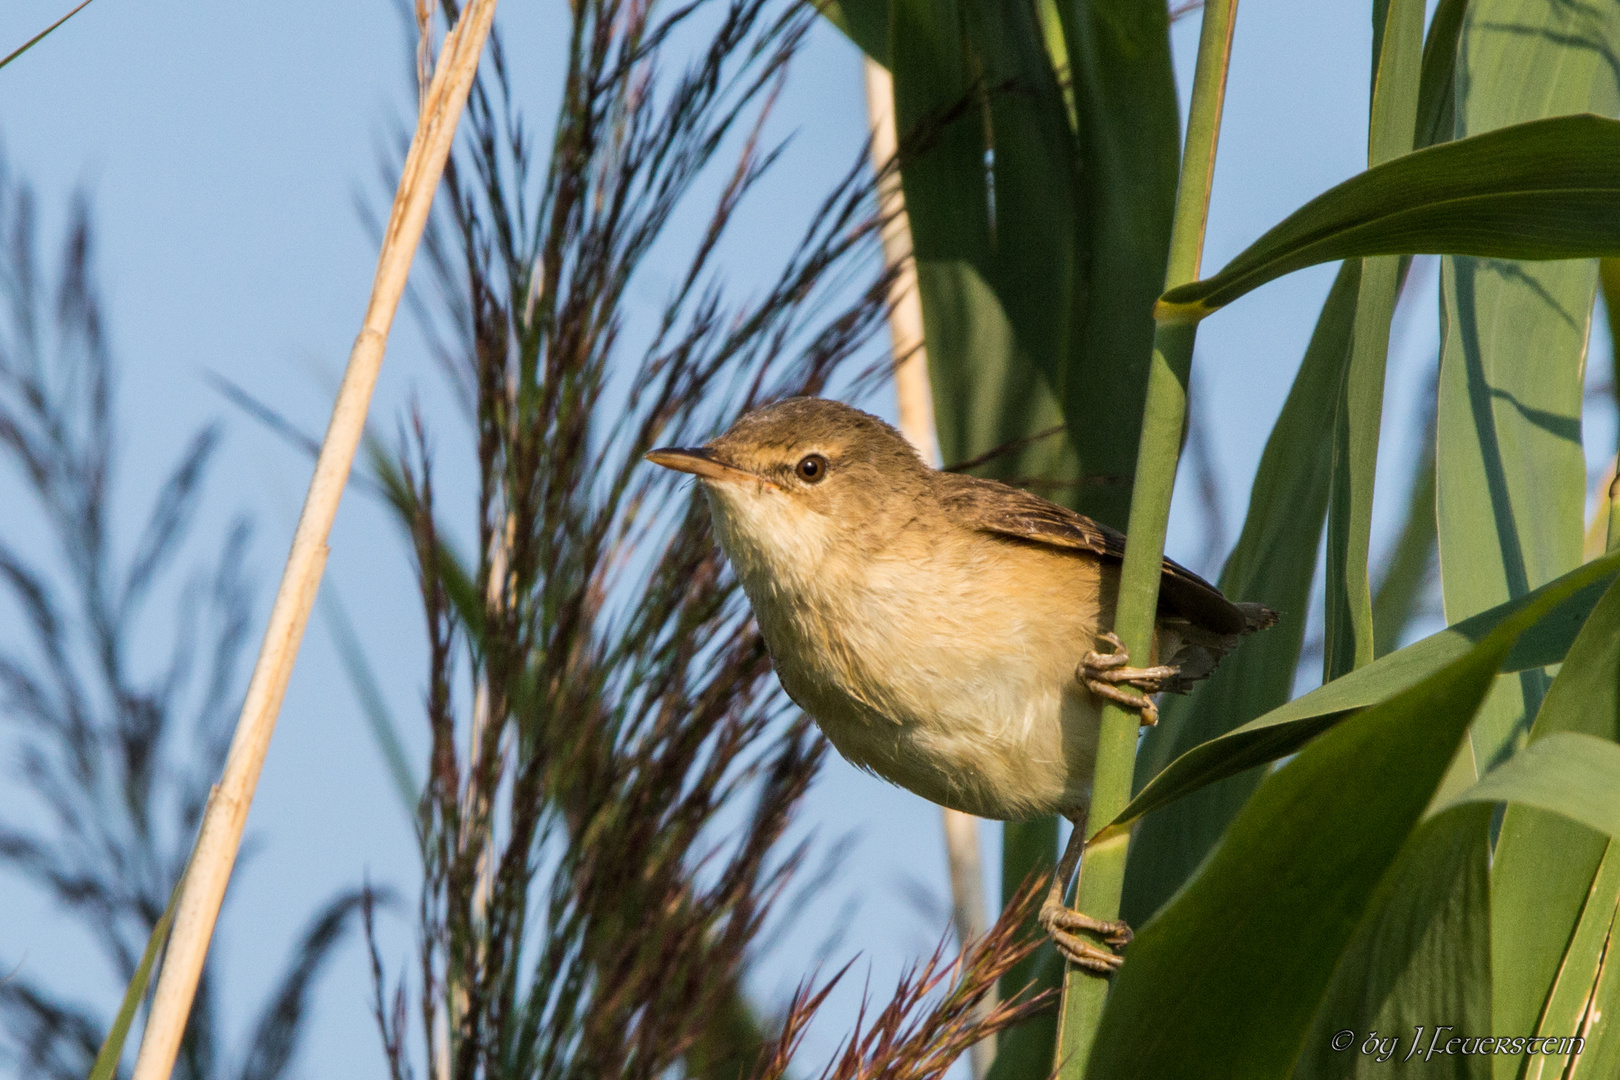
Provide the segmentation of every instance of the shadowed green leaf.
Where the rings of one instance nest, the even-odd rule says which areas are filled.
[[[901,142],[902,181],[918,277],[940,450],[946,465],[963,462],[1064,423],[1058,404],[1032,358],[1020,348],[1017,333],[999,297],[991,265],[993,231],[985,166],[986,132],[974,75],[965,65],[964,17],[956,3],[896,0],[891,29],[897,125]],[[1054,481],[1073,481],[1078,465],[1065,440],[1052,438],[997,457],[983,473],[1003,477],[1035,476]]]
[[[1180,756],[1148,783],[1122,812],[1092,839],[1117,832],[1143,815],[1214,782],[1291,754],[1352,712],[1382,702],[1463,657],[1497,627],[1553,594],[1564,598],[1516,640],[1503,662],[1502,671],[1513,672],[1560,662],[1620,567],[1620,555],[1610,555],[1581,567],[1522,598],[1504,604],[1390,654],[1342,678],[1308,693],[1225,735],[1202,744]]]
[[[960,0],[962,47],[977,71],[972,93],[978,106],[970,116],[991,154],[963,164],[979,167],[978,202],[989,204],[984,248],[974,253],[973,262],[991,288],[1009,331],[1016,364],[1027,364],[1040,373],[1061,411],[1069,444],[1079,452],[1082,472],[1098,475],[1090,460],[1098,435],[1085,429],[1070,412],[1062,381],[1071,376],[1070,357],[1074,307],[1085,286],[1079,276],[1082,262],[1075,148],[1066,110],[1031,4],[996,4],[986,0]],[[982,363],[982,356],[963,357],[939,336],[926,334],[931,369],[948,387],[966,381],[965,365]],[[1083,509],[1090,489],[1060,493],[1060,500]],[[917,77],[912,66],[897,67],[897,97],[902,84]],[[976,455],[999,444],[985,443],[970,449]],[[936,359],[936,343],[951,351]],[[931,298],[924,292],[925,312]],[[903,124],[902,133],[916,130]]]
[[[1430,802],[1476,710],[1519,635],[1591,580],[1571,574],[1499,623],[1474,646],[1421,681],[1338,725],[1261,784],[1203,867],[1164,910],[1137,933],[1129,960],[1116,975],[1090,1062],[1089,1080],[1178,1075],[1187,1061],[1199,1061],[1201,1078],[1287,1077],[1304,1050],[1319,1005],[1365,914]],[[1614,571],[1615,563],[1595,570],[1596,577]]]
[[[1160,0],[1055,0],[1070,69],[1081,175],[1076,202],[1084,241],[1077,264],[1078,281],[1068,351],[1054,384],[1087,477],[1120,477],[1120,481],[1085,486],[1074,506],[1092,516],[1122,529],[1126,524],[1153,338],[1152,305],[1164,286],[1180,154],[1180,118],[1171,58],[1167,5]]]
[[[1304,267],[1345,258],[1405,254],[1461,254],[1493,258],[1547,260],[1620,254],[1620,172],[1612,164],[1620,158],[1620,122],[1593,115],[1572,115],[1523,123],[1407,154],[1353,177],[1306,204],[1255,242],[1213,277],[1167,291],[1154,312],[1161,321],[1196,321],[1267,282]]]
[[[1358,289],[1359,261],[1346,261],[1333,284],[1288,397],[1270,435],[1254,479],[1243,529],[1218,581],[1222,590],[1234,598],[1262,603],[1282,613],[1279,624],[1243,644],[1187,696],[1166,695],[1159,723],[1145,733],[1135,764],[1138,790],[1182,754],[1288,701],[1302,643],[1327,504],[1334,414],[1347,358]],[[1206,855],[1262,777],[1257,770],[1209,786],[1143,820],[1131,843],[1122,908],[1124,919],[1140,925],[1169,898]]]
[[[1293,1075],[1296,1080],[1337,1080],[1414,1074],[1400,1071],[1415,1043],[1427,1049],[1427,1040],[1416,1036],[1448,1025],[1454,1033],[1486,1032],[1490,1023],[1490,920],[1489,915],[1490,807],[1472,807],[1435,817],[1419,826],[1379,885],[1334,972]],[[1488,1059],[1475,1056],[1428,1063],[1417,1057],[1410,1068],[1424,1076],[1489,1076]],[[1336,1049],[1333,1037],[1347,1028],[1356,1034],[1351,1046]]]

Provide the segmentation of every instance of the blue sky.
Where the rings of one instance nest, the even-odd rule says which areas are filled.
[[[307,460],[230,409],[204,376],[221,372],[303,425],[319,431],[367,297],[376,251],[355,206],[385,206],[378,154],[408,109],[405,39],[391,0],[283,0],[275,5],[100,0],[0,76],[0,143],[10,167],[37,187],[53,239],[71,190],[85,188],[95,205],[100,273],[123,377],[120,392],[131,507],[145,500],[196,425],[223,416],[230,432],[212,484],[207,530],[241,510],[256,517],[262,620],[309,473]],[[325,897],[366,877],[410,891],[417,870],[412,839],[324,628],[312,622],[249,822],[252,852],[235,881],[218,939],[227,1014],[238,1032],[309,914]],[[1291,209],[1364,166],[1369,5],[1246,0],[1240,8],[1204,265],[1213,270]],[[885,994],[902,963],[931,949],[944,925],[911,899],[917,883],[944,908],[944,859],[936,808],[833,760],[802,815],[826,842],[853,832],[857,840],[843,872],[761,969],[755,990],[771,1005],[783,1001],[825,930],[852,901],[860,906],[836,956],[859,952],[871,962],[873,992]],[[1223,476],[1228,541],[1241,521],[1250,476],[1334,271],[1329,266],[1292,275],[1237,302],[1201,328],[1196,385]],[[858,151],[866,122],[858,54],[825,26],[800,61],[775,123],[777,135],[795,134],[787,157],[726,254],[735,282],[771,271],[796,221]],[[423,647],[409,567],[390,519],[352,492],[338,517],[327,574],[353,616],[397,715],[419,714]],[[350,943],[323,984],[301,1071],[308,1076],[382,1077],[361,951]],[[0,953],[106,1004],[120,993],[82,939],[38,898],[0,877],[0,904],[9,914]],[[1384,534],[1400,508],[1415,404],[1436,346],[1432,268],[1398,315],[1385,445],[1400,472],[1381,485],[1375,525]],[[415,393],[448,448],[460,435],[453,409],[409,319],[399,320],[372,413],[388,427]],[[562,4],[505,0],[498,16],[537,121],[549,115]],[[8,50],[70,7],[67,0],[10,0],[0,8],[0,53]],[[811,1061],[825,1055],[855,1007],[856,978],[807,1046]],[[1173,521],[1170,554],[1197,560],[1205,544],[1185,498]],[[1198,28],[1195,14],[1174,28],[1179,82],[1186,93]],[[409,963],[410,928],[397,919],[386,930],[385,959]],[[441,491],[471,479],[447,453]],[[1588,438],[1612,446],[1614,427],[1605,414]],[[1607,377],[1606,348],[1595,346],[1594,378]],[[996,830],[986,830],[987,856],[997,859]]]

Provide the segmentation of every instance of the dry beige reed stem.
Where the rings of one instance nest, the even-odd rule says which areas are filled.
[[[892,77],[887,68],[866,57],[865,80],[873,164],[878,173],[880,212],[883,222],[882,242],[886,266],[893,272],[889,298],[889,314],[900,430],[932,465],[940,464],[925,346],[922,311],[900,176],[893,163],[898,149]],[[949,808],[942,809],[955,930],[963,947],[984,933],[987,922],[977,818]],[[995,1056],[994,1037],[975,1044],[969,1052],[974,1080],[983,1080]],[[977,1010],[984,1017],[995,1009],[997,1000],[994,986]]]
[[[882,242],[886,266],[894,271],[889,293],[891,333],[900,429],[931,464],[939,465],[939,460],[924,339],[923,318],[899,171],[892,165],[898,149],[892,77],[884,67],[867,57],[864,67],[873,164],[878,173],[880,213],[883,221]]]
[[[166,1080],[171,1073],[224,893],[234,864],[249,807],[327,556],[327,539],[358,446],[385,349],[386,341],[493,19],[497,0],[471,0],[445,39],[402,172],[363,325],[353,347],[318,459],[220,782],[211,790],[135,1067],[134,1080]]]

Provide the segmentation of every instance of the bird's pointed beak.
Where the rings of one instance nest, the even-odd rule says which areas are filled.
[[[747,482],[770,484],[765,478],[726,463],[711,450],[705,447],[689,448],[666,447],[652,450],[645,454],[645,460],[672,470],[691,474],[707,481],[730,482],[734,483]]]

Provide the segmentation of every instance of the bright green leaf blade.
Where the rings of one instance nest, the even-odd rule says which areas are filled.
[[[1530,806],[1564,816],[1612,838],[1620,838],[1620,744],[1577,732],[1559,732],[1539,739],[1490,772],[1454,800],[1453,805],[1468,802],[1502,802]]]
[[[1355,314],[1350,361],[1333,427],[1333,469],[1326,544],[1323,682],[1330,682],[1374,659],[1373,613],[1369,564],[1372,507],[1390,327],[1402,277],[1399,257],[1361,259],[1360,290]]]
[[[1393,865],[1445,773],[1480,703],[1518,635],[1587,582],[1573,575],[1500,623],[1474,647],[1412,687],[1339,724],[1262,783],[1199,872],[1166,908],[1136,935],[1129,960],[1115,977],[1087,1074],[1091,1079],[1180,1075],[1186,1061],[1199,1061],[1201,1077],[1253,1080],[1287,1076],[1301,1053],[1318,1005],[1381,879]]]
[[[1602,837],[1560,815],[1524,806],[1510,806],[1503,819],[1493,874],[1494,917],[1497,933],[1494,960],[1496,1013],[1504,1031],[1527,1032],[1534,1030],[1608,844]],[[1620,734],[1620,589],[1611,588],[1596,606],[1569,651],[1537,715],[1525,755],[1556,734],[1575,733],[1604,740],[1612,747]],[[1558,859],[1547,859],[1548,851],[1558,851]]]
[[[1329,293],[1294,382],[1268,440],[1255,476],[1243,529],[1218,581],[1230,597],[1262,603],[1282,613],[1279,625],[1246,641],[1188,696],[1165,696],[1159,723],[1144,735],[1135,765],[1137,790],[1181,755],[1288,701],[1302,644],[1326,510],[1332,455],[1332,423],[1347,358],[1358,289],[1359,261],[1344,263]],[[1121,912],[1128,922],[1139,926],[1175,892],[1207,854],[1262,777],[1253,772],[1212,785],[1142,821],[1131,845]]]
[[[1414,146],[1420,106],[1421,77],[1425,50],[1424,0],[1374,0],[1373,9],[1374,38],[1369,122],[1368,161],[1370,166],[1380,164],[1410,152]]]
[[[172,891],[166,908],[153,927],[139,963],[127,988],[119,1009],[89,1073],[88,1080],[112,1080],[117,1074],[127,1036],[135,1015],[145,998],[154,965],[166,942],[185,877],[184,872]]]
[[[1537,1036],[1562,1038],[1580,1033],[1601,979],[1620,895],[1620,844],[1607,840],[1604,855],[1582,908],[1580,918],[1566,948],[1536,1030]],[[1569,1061],[1569,1055],[1537,1055],[1527,1063],[1525,1080],[1548,1080],[1562,1076]]]
[[[1197,320],[1263,284],[1303,267],[1345,258],[1405,254],[1461,254],[1493,258],[1547,260],[1620,254],[1620,172],[1612,164],[1620,158],[1620,122],[1592,115],[1575,115],[1528,122],[1417,151],[1366,171],[1312,200],[1264,235],[1213,277],[1166,292],[1155,310],[1161,321]]]
[[[37,44],[88,5],[91,0],[84,0],[60,18],[6,56],[0,59],[0,69],[4,67]]]
[[[1128,826],[1139,817],[1214,782],[1291,754],[1355,710],[1371,706],[1411,687],[1461,657],[1502,623],[1553,594],[1566,598],[1521,637],[1507,655],[1503,670],[1513,672],[1560,662],[1620,566],[1620,555],[1611,555],[1581,567],[1525,597],[1511,601],[1390,654],[1334,682],[1312,691],[1221,737],[1202,744],[1180,756],[1154,778],[1106,828],[1110,834]]]
[[[1311,1033],[1306,1037],[1294,1080],[1335,1080],[1386,1077],[1406,1063],[1415,1043],[1426,1050],[1435,1028],[1450,1025],[1441,1042],[1454,1033],[1480,1033],[1489,1030],[1491,1002],[1489,879],[1491,808],[1480,806],[1440,815],[1420,825],[1380,883],[1342,957],[1318,1008]],[[1489,1076],[1488,1059],[1476,1057],[1440,1062],[1421,1075]],[[1350,1046],[1338,1046],[1333,1038],[1348,1029],[1355,1034]]]

